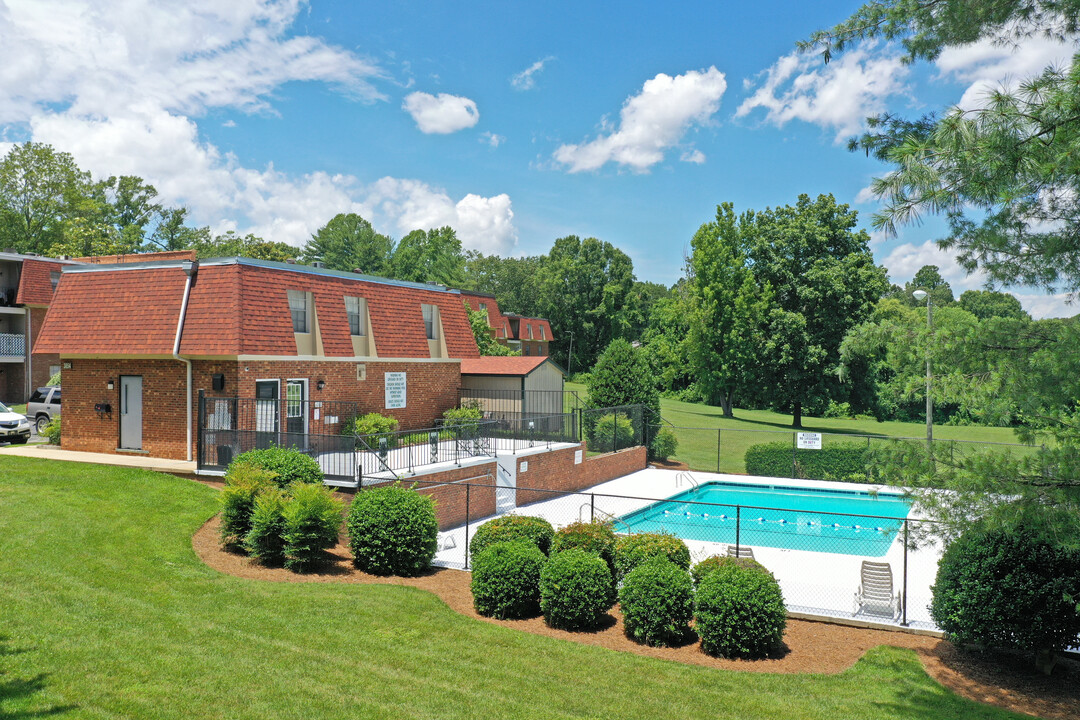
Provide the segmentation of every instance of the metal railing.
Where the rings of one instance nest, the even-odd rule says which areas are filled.
[[[437,565],[468,569],[470,563],[469,544],[476,529],[491,518],[511,513],[546,518],[556,529],[575,522],[602,522],[611,525],[617,536],[641,533],[670,533],[686,541],[694,563],[713,555],[751,557],[766,567],[779,580],[789,612],[849,618],[928,629],[935,628],[927,607],[945,532],[940,523],[907,517],[909,508],[896,496],[894,510],[882,512],[842,512],[783,506],[728,504],[695,500],[684,492],[671,497],[651,497],[502,485],[492,482],[430,483],[421,479],[408,481],[419,491],[439,490],[436,512],[440,529],[440,548],[435,559]],[[859,604],[859,590],[865,573],[864,561],[878,567],[887,564],[892,602],[878,605]]]
[[[22,334],[8,333],[0,333],[0,356],[7,357],[25,357],[25,336]]]
[[[506,415],[551,415],[575,412],[585,405],[576,391],[555,390],[509,390],[461,388],[459,392],[460,404],[473,404],[492,417],[500,417]]]

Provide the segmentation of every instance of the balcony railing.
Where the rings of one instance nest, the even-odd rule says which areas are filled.
[[[4,333],[0,333],[0,357],[17,357],[21,358],[25,357],[25,338],[22,334]]]

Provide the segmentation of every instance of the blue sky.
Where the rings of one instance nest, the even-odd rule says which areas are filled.
[[[849,15],[858,3],[622,3],[616,13],[609,4],[396,2],[194,1],[180,7],[130,0],[102,8],[73,0],[0,3],[0,142],[40,140],[70,152],[95,175],[137,173],[155,184],[165,201],[187,204],[197,222],[299,244],[337,212],[359,212],[395,238],[417,227],[453,225],[467,247],[504,254],[545,253],[555,238],[571,233],[610,241],[630,254],[639,278],[670,284],[679,277],[690,237],[724,200],[743,210],[792,203],[800,193],[830,193],[857,208],[865,228],[876,205],[864,190],[881,165],[842,147],[867,115],[888,109],[912,115],[956,103],[976,105],[986,89],[1069,59],[1072,48],[1039,39],[1016,51],[981,44],[947,52],[935,65],[902,66],[897,48],[881,43],[859,46],[826,67],[817,56],[795,56],[794,42]],[[874,254],[901,283],[925,263],[940,264],[956,290],[981,286],[932,245],[943,225],[934,219],[892,238],[874,237]],[[1036,316],[1075,314],[1063,299],[1020,288],[1015,291]]]

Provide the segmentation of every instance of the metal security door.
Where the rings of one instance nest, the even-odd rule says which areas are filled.
[[[120,448],[130,450],[142,450],[142,376],[120,376]]]
[[[256,406],[255,410],[256,416],[255,428],[256,432],[255,443],[256,448],[265,448],[277,445],[277,435],[279,428],[279,382],[275,380],[264,380],[255,382]]]

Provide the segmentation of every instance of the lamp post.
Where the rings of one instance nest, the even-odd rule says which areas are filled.
[[[931,335],[926,350],[926,428],[928,456],[933,458],[932,447],[933,438],[932,419],[933,406],[932,393],[932,373],[930,348],[929,344],[932,340],[933,327],[932,316],[932,300],[930,295],[927,291],[919,289],[912,293],[913,297],[920,302],[926,299],[928,329]]]

